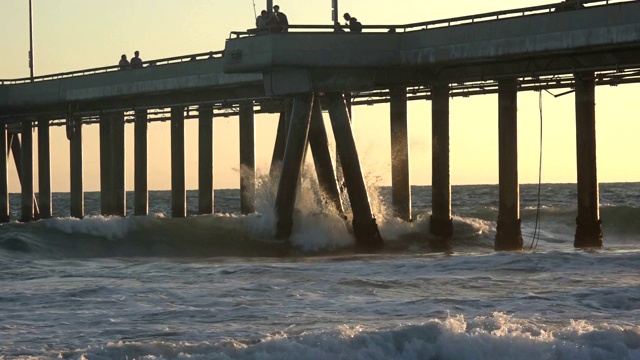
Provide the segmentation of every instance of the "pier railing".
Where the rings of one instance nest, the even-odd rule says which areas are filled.
[[[523,8],[496,11],[464,16],[400,25],[363,25],[363,32],[406,32],[437,28],[456,26],[487,21],[492,21],[516,17],[528,16],[553,12],[559,5],[566,5],[563,3],[552,3],[554,4],[541,5]],[[286,28],[290,31],[301,32],[333,32],[339,29],[348,31],[348,26],[339,24],[334,25],[290,25]],[[601,6],[619,3],[638,1],[639,0],[583,0],[579,2],[587,7]],[[258,29],[249,29],[246,31],[231,31],[229,39],[258,35]]]
[[[33,79],[29,77],[16,79],[0,79],[0,85],[7,85],[54,80],[65,78],[117,71],[121,70],[119,65],[115,65],[111,66],[101,67],[52,74],[39,76],[35,76]],[[144,67],[165,65],[198,60],[202,60],[214,58],[221,58],[223,54],[223,51],[210,51],[210,52],[185,55],[142,62]]]

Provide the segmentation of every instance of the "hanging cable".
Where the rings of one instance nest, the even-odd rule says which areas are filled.
[[[529,250],[534,251],[536,250],[539,238],[540,221],[541,201],[541,186],[542,164],[542,158],[543,152],[542,148],[543,144],[543,114],[542,97],[542,93],[543,92],[539,91],[539,116],[540,120],[539,137],[539,167],[538,182],[537,203],[536,216],[533,235],[532,234]]]

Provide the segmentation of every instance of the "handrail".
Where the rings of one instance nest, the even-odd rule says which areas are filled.
[[[448,27],[480,22],[511,18],[518,16],[529,16],[548,12],[552,12],[560,5],[565,5],[563,2],[541,5],[529,7],[489,12],[430,21],[400,25],[363,25],[363,30],[385,30],[388,32],[397,32],[401,30],[404,32],[421,30],[433,28]],[[288,29],[323,30],[329,30],[334,31],[338,28],[343,29],[349,29],[346,25],[337,24],[335,25],[288,25]],[[601,6],[617,3],[633,2],[639,0],[583,0],[579,3],[588,6],[586,7]],[[229,39],[233,36],[237,38],[245,36],[252,36],[258,34],[258,29],[250,29],[246,31],[231,31]]]
[[[29,77],[16,79],[0,79],[0,85],[9,85],[43,81],[80,76],[99,73],[103,73],[121,70],[117,64],[112,66],[100,67],[53,74],[38,76],[34,77],[33,80]],[[147,67],[154,66],[159,66],[188,61],[201,60],[215,58],[221,58],[223,54],[223,51],[212,51],[210,52],[164,58],[155,60],[145,61],[142,64]]]

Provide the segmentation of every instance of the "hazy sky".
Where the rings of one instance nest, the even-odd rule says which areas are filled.
[[[254,3],[248,0],[33,0],[35,75],[41,75],[116,64],[123,52],[132,58],[134,50],[139,50],[143,61],[223,49],[230,32],[254,27]],[[468,98],[455,98],[450,102],[451,164],[451,184],[481,184],[498,182],[497,95],[487,95]],[[597,87],[596,92],[598,176],[600,182],[640,181],[640,169],[632,159],[640,152],[640,124],[636,119],[640,106],[637,97],[640,86],[624,85],[617,87]],[[430,1],[420,0],[340,0],[340,13],[349,12],[364,24],[404,24],[517,7],[552,3],[552,1],[467,0]],[[543,92],[543,182],[576,182],[574,94],[558,97]],[[368,181],[390,184],[390,145],[388,105],[354,107],[354,129],[359,153]],[[3,54],[0,60],[0,78],[9,79],[29,76],[27,56],[29,47],[28,0],[0,0],[0,48]],[[540,118],[538,92],[519,93],[519,177],[521,183],[537,183],[538,167]],[[431,184],[431,104],[425,100],[409,103],[411,182],[416,185]],[[215,188],[238,188],[238,118],[216,118],[215,123]],[[149,180],[151,189],[168,189],[170,185],[169,123],[154,123],[149,126]],[[274,0],[293,24],[331,24],[331,0]],[[69,191],[69,145],[62,128],[52,128],[53,191]],[[277,115],[258,115],[256,119],[256,158],[259,173],[268,170],[275,134]],[[84,148],[85,190],[99,190],[98,125],[84,126]],[[187,145],[187,189],[197,189],[197,122],[188,120],[186,127]],[[133,127],[127,125],[127,189],[133,189]],[[12,163],[10,185],[12,193],[20,190]],[[266,1],[256,1],[256,12],[265,9]]]

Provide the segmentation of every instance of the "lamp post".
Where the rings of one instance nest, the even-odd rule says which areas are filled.
[[[338,0],[332,0],[332,21],[335,23],[339,22],[338,15]]]
[[[33,48],[33,31],[32,10],[32,0],[29,0],[29,22],[30,42],[29,59],[29,63],[31,82],[35,81],[34,80]]]

